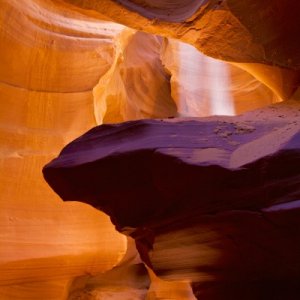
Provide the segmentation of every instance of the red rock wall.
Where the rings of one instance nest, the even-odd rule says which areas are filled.
[[[0,299],[65,299],[74,292],[79,281],[81,291],[89,297],[108,296],[111,290],[104,285],[98,286],[105,276],[98,274],[112,269],[124,256],[127,249],[126,238],[117,232],[106,215],[84,204],[76,202],[62,203],[58,196],[49,189],[42,177],[41,169],[49,161],[54,158],[67,143],[97,124],[151,118],[162,118],[178,116],[208,116],[212,114],[236,114],[290,98],[298,84],[299,57],[297,33],[298,27],[297,13],[299,6],[295,1],[210,1],[154,1],[22,0],[0,0],[0,224],[2,228],[0,235]],[[143,269],[143,282],[137,285],[124,282],[124,292],[128,286],[136,297],[143,298],[146,292],[149,300],[158,298],[193,299],[190,284],[180,277],[178,282],[166,283],[151,273],[152,284],[149,289],[149,277]],[[141,267],[130,265],[107,274],[107,287],[111,284],[109,280],[127,272],[135,281]],[[86,273],[101,276],[93,283],[86,279]],[[204,53],[214,57],[209,58],[181,41],[191,44]],[[126,297],[121,292],[114,297]]]

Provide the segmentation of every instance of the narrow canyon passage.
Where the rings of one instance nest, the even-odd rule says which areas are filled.
[[[161,1],[65,0],[0,0],[0,278],[0,300],[126,299],[167,300],[209,299],[296,299],[299,295],[299,192],[299,52],[298,29],[300,4],[291,0],[262,1],[212,0]]]

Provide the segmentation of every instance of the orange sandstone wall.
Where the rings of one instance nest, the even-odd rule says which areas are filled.
[[[288,11],[293,11],[277,0],[274,13],[280,19],[274,21],[269,13],[270,1],[254,4],[243,1],[244,5],[238,5],[236,1],[224,1],[220,5],[213,1],[176,1],[172,4],[168,1],[132,1],[44,0],[0,0],[0,247],[0,299],[38,299],[52,300],[67,299],[74,277],[106,272],[120,262],[127,249],[127,240],[117,232],[107,216],[82,203],[73,202],[65,204],[51,191],[42,178],[41,169],[49,161],[56,156],[64,145],[97,124],[147,118],[162,118],[174,116],[205,116],[213,114],[235,114],[289,98],[298,84],[299,57],[296,51],[297,41],[295,30],[297,20],[292,18],[280,26]],[[151,274],[152,284],[147,297],[152,300],[161,297],[193,298],[188,283],[165,284]],[[253,25],[244,13],[245,7],[253,12],[259,11],[257,25]],[[207,54],[231,63],[209,58],[198,52],[196,48]],[[121,23],[135,29],[129,29],[113,22]],[[168,294],[171,288],[177,296]],[[183,44],[180,40],[195,46]]]

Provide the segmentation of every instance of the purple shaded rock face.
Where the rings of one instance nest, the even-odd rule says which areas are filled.
[[[52,188],[65,200],[76,200],[88,203],[110,215],[118,230],[133,237],[143,260],[162,278],[173,280],[190,280],[193,284],[194,293],[200,299],[294,299],[300,292],[297,283],[300,279],[300,102],[287,102],[235,117],[215,117],[199,119],[144,120],[112,125],[102,125],[91,130],[67,146],[56,159],[49,163],[43,170],[45,178]]]

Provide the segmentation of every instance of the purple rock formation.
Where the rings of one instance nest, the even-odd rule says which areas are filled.
[[[272,106],[236,117],[214,117],[199,119],[144,120],[112,125],[102,125],[91,130],[64,148],[59,157],[44,167],[44,177],[52,188],[65,200],[77,200],[86,202],[110,215],[118,230],[135,238],[137,247],[143,260],[163,279],[192,280],[195,295],[200,299],[294,299],[300,292],[297,283],[300,279],[300,106],[297,101]]]

